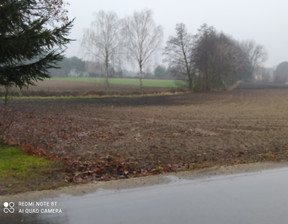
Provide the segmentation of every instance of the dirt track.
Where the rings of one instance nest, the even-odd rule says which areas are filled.
[[[75,181],[106,179],[107,175],[132,176],[159,172],[201,168],[217,165],[227,165],[263,161],[288,161],[288,89],[253,89],[251,90],[235,90],[230,92],[185,94],[181,95],[151,97],[55,100],[35,100],[11,101],[11,105],[17,112],[17,120],[6,135],[7,139],[13,139],[14,142],[27,144],[66,159],[73,170],[69,177]]]

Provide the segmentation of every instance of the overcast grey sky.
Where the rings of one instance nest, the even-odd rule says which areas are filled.
[[[204,23],[215,27],[218,31],[222,31],[227,34],[238,40],[254,40],[259,44],[263,44],[268,53],[268,59],[265,65],[273,67],[283,61],[288,61],[288,0],[190,0],[65,0],[71,5],[68,7],[70,19],[76,17],[74,26],[70,36],[78,40],[70,44],[66,54],[69,56],[81,56],[80,41],[84,28],[89,28],[90,24],[93,19],[93,13],[102,10],[115,12],[121,17],[132,15],[134,11],[140,11],[144,9],[153,9],[155,24],[162,25],[164,32],[164,45],[168,36],[174,34],[175,25],[181,22],[185,24],[190,33],[195,34],[200,26]]]

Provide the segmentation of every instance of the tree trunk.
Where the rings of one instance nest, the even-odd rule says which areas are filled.
[[[108,94],[110,89],[109,80],[109,62],[108,55],[106,55],[105,62],[105,90],[106,94]]]
[[[9,86],[5,86],[4,104],[4,106],[0,111],[0,120],[2,124],[1,126],[0,124],[0,135],[3,135],[6,130],[9,129],[12,124],[14,120],[14,115],[8,108],[8,100],[9,90]],[[0,141],[1,143],[1,139],[0,137]]]
[[[6,109],[8,104],[8,98],[9,90],[9,86],[5,86],[5,90],[4,101],[4,109]]]
[[[143,70],[141,62],[139,65],[140,69],[139,76],[140,92],[142,94],[144,94],[143,87],[143,80],[142,82],[143,76]]]
[[[188,80],[189,84],[188,82],[189,86],[189,90],[192,91],[193,91],[194,87],[193,83],[194,85],[193,80],[194,82],[193,77],[195,77],[191,74],[188,74]]]

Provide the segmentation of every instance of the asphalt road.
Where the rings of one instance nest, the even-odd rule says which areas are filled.
[[[94,193],[87,194],[80,196],[61,195],[60,197],[52,198],[41,198],[36,205],[36,201],[13,201],[14,205],[14,213],[8,212],[4,214],[4,205],[11,209],[9,200],[5,205],[1,200],[2,206],[0,213],[0,223],[15,224],[23,223],[36,224],[87,224],[91,223],[108,224],[116,223],[135,224],[149,223],[166,224],[175,223],[179,224],[184,223],[206,224],[210,223],[229,224],[239,223],[268,224],[286,224],[288,219],[288,168],[277,169],[232,175],[223,175],[193,180],[180,179],[176,177],[168,177],[171,179],[170,183],[137,188],[124,189],[118,190],[98,190]],[[55,213],[49,214],[43,212],[55,212],[63,212],[59,214]]]

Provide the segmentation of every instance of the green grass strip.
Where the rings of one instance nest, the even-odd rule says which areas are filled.
[[[34,156],[26,155],[24,152],[17,148],[0,144],[0,182],[2,178],[3,179],[18,180],[42,176],[48,171],[54,170],[58,168],[58,162],[48,160],[44,158]]]

